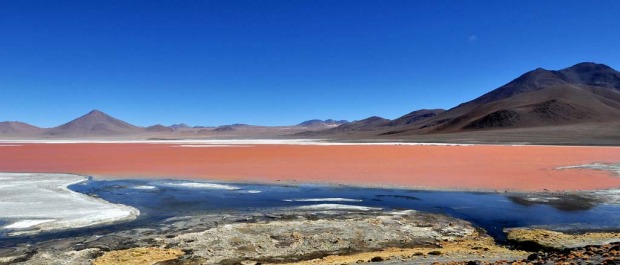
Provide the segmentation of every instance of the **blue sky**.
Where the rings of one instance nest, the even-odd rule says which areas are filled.
[[[193,125],[217,125],[235,123],[274,125],[295,124],[310,118],[355,120],[375,115],[391,119],[420,108],[451,108],[504,84],[523,73],[536,68],[559,69],[584,61],[603,63],[620,70],[620,1],[420,1],[364,0],[226,1],[22,1],[0,0],[0,120],[18,120],[44,127],[56,126],[94,109],[99,109],[123,120],[142,126],[183,122]]]

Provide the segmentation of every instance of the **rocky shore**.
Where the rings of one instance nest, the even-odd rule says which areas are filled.
[[[507,232],[511,247],[499,245],[483,231],[465,221],[442,215],[410,211],[366,211],[332,210],[326,211],[284,209],[280,211],[247,214],[233,213],[227,214],[169,218],[153,226],[64,238],[29,244],[22,244],[0,250],[0,264],[94,264],[98,265],[119,264],[158,264],[163,265],[230,264],[354,264],[370,262],[384,264],[500,264],[567,264],[581,262],[595,264],[618,264],[620,260],[620,237],[618,233],[591,233],[571,235],[539,229],[512,229]]]
[[[418,259],[432,260],[472,258],[483,252],[500,255],[508,259],[526,258],[528,253],[495,246],[493,239],[467,222],[442,215],[424,213],[413,211],[327,211],[301,210],[293,211],[289,209],[278,212],[243,214],[210,215],[172,218],[161,222],[155,227],[129,229],[115,232],[63,238],[32,244],[24,244],[0,250],[0,264],[148,264],[241,264],[307,262],[326,264],[330,259],[343,264],[342,257],[364,262],[394,259]]]

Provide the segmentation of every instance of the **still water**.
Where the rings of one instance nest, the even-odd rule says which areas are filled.
[[[25,241],[30,242],[95,233],[103,233],[120,229],[154,226],[157,222],[170,217],[224,213],[278,210],[311,205],[321,205],[327,209],[334,204],[341,204],[379,208],[385,211],[409,209],[434,213],[444,214],[469,221],[481,228],[500,242],[505,241],[504,228],[538,226],[561,230],[618,230],[620,226],[620,205],[600,204],[586,197],[571,195],[537,195],[527,194],[412,190],[398,189],[367,188],[336,185],[317,185],[311,184],[289,185],[203,182],[176,180],[90,180],[69,186],[71,190],[101,198],[110,202],[132,206],[140,210],[140,217],[132,222],[104,227],[80,229],[39,235],[27,238],[0,238],[0,246],[11,246]]]

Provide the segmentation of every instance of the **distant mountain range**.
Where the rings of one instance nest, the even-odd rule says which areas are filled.
[[[210,133],[216,133],[220,136],[224,133],[230,133],[235,132],[238,136],[240,131],[243,136],[251,136],[255,133],[259,135],[263,135],[271,133],[275,136],[291,133],[309,130],[319,130],[334,127],[347,121],[324,120],[326,121],[315,120],[303,122],[299,125],[293,126],[256,126],[244,124],[239,124],[225,125],[217,127],[196,126],[192,127],[183,123],[166,126],[159,124],[147,127],[141,127],[133,125],[113,117],[99,110],[94,110],[82,116],[59,126],[51,128],[41,128],[26,123],[14,121],[0,122],[0,136],[15,138],[71,138],[94,137],[112,137],[135,136],[147,135],[151,136],[154,134],[173,136],[177,134],[185,136],[204,136]]]
[[[556,71],[539,68],[526,73],[508,83],[477,98],[448,110],[440,109],[426,109],[414,111],[392,120],[374,116],[362,120],[351,122],[343,120],[309,120],[293,126],[255,126],[243,124],[235,124],[216,127],[191,126],[182,123],[169,126],[155,125],[144,128],[132,125],[96,110],[65,124],[52,128],[40,128],[21,122],[0,122],[0,136],[18,138],[65,138],[80,137],[161,135],[174,138],[211,136],[218,137],[272,137],[277,136],[343,139],[402,139],[426,141],[478,141],[482,142],[497,141],[513,141],[546,142],[539,139],[548,139],[553,143],[557,137],[563,143],[585,142],[590,143],[620,144],[620,73],[606,65],[587,62]]]
[[[5,135],[32,135],[41,133],[44,130],[40,128],[26,123],[14,121],[8,121],[4,122],[0,122],[0,134]]]
[[[448,134],[526,128],[530,128],[576,125],[586,129],[588,124],[597,124],[597,126],[608,124],[615,126],[620,122],[620,73],[606,65],[593,63],[582,63],[557,71],[539,68],[526,73],[510,82],[475,99],[448,110],[436,109],[415,111],[393,120],[375,117],[353,122],[334,128],[305,134],[315,136],[325,136],[336,135],[340,137],[367,138],[405,137],[419,135]],[[620,131],[608,136],[620,139]]]
[[[312,120],[307,120],[297,125],[300,126],[313,127],[320,126],[337,126],[349,123],[348,121],[344,120],[336,120],[330,119],[324,120],[314,119]]]

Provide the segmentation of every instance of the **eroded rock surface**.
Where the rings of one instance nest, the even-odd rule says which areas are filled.
[[[164,261],[174,260],[185,253],[181,250],[175,249],[165,249],[152,247],[148,248],[143,247],[139,248],[135,248],[124,250],[120,250],[108,252],[92,261],[92,265],[115,265],[119,264],[128,265],[136,265],[153,264]]]
[[[590,245],[603,245],[615,242],[620,242],[620,233],[608,232],[595,232],[579,234],[565,234],[565,233],[541,229],[515,228],[517,229],[507,229],[507,239],[518,244],[525,245],[529,244],[535,247],[560,250],[570,248],[584,247]]]
[[[193,250],[192,257],[206,260],[210,263],[236,263],[245,260],[254,260],[264,262],[274,262],[293,261],[321,257],[332,254],[342,254],[384,249],[390,247],[440,247],[439,243],[461,240],[476,234],[476,230],[467,222],[443,216],[410,211],[405,214],[388,214],[375,216],[361,215],[340,216],[330,219],[310,220],[304,217],[294,220],[248,223],[228,224],[201,232],[185,234],[166,240],[167,245],[177,248]]]
[[[154,226],[63,238],[31,244],[24,244],[0,250],[0,264],[48,264],[52,265],[79,264],[149,264],[172,265],[215,264],[271,264],[275,263],[308,264],[352,264],[370,262],[382,262],[386,264],[498,264],[527,264],[533,262],[539,264],[553,264],[566,261],[593,261],[597,264],[613,264],[620,259],[620,244],[609,242],[620,241],[618,233],[590,233],[579,235],[572,235],[537,229],[510,229],[509,240],[520,243],[535,242],[544,247],[532,252],[511,249],[499,245],[483,231],[475,228],[468,222],[446,216],[412,211],[312,211],[287,208],[263,213],[243,213],[180,217],[163,220]]]
[[[481,237],[481,233],[468,222],[441,215],[422,213],[414,211],[389,212],[379,211],[306,211],[290,209],[284,209],[280,212],[241,214],[228,214],[172,218],[161,222],[155,227],[143,227],[99,234],[71,237],[7,248],[0,253],[0,264],[90,264],[94,261],[98,262],[123,259],[123,263],[131,263],[133,258],[139,261],[158,260],[164,264],[235,264],[241,262],[290,262],[321,258],[331,255],[349,255],[372,251],[380,251],[392,248],[423,248],[431,252],[450,242],[456,243]],[[171,261],[160,261],[158,251],[144,251],[145,248],[170,253],[185,252]]]

